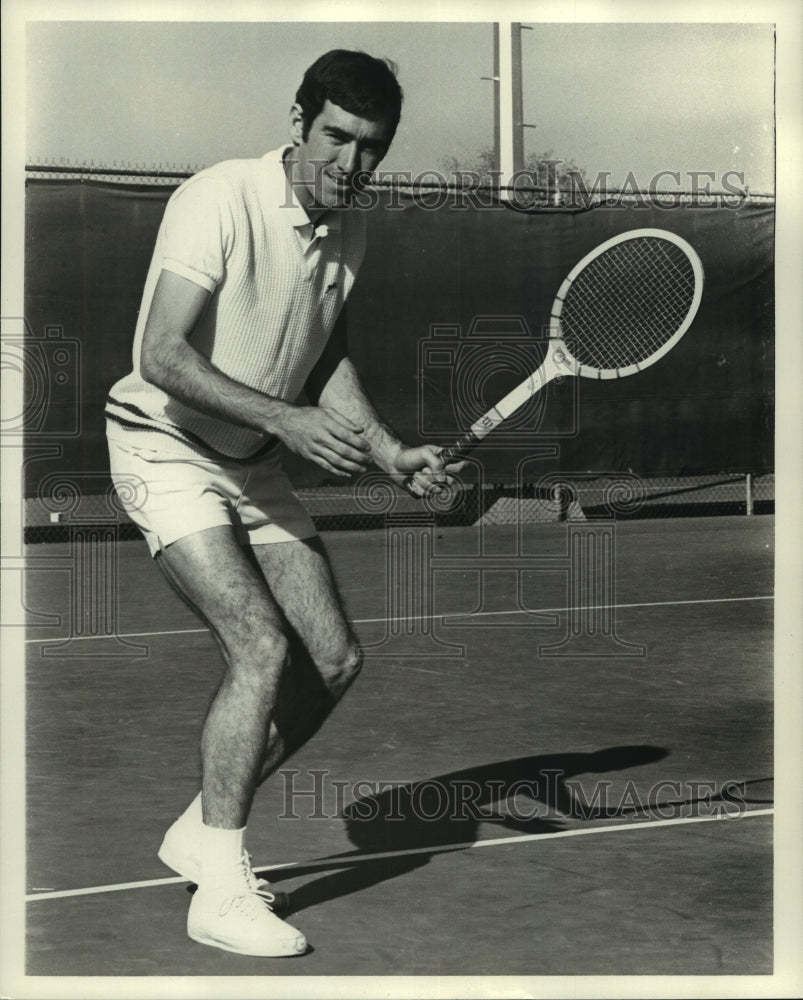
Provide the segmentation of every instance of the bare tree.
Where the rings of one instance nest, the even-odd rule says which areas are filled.
[[[524,169],[505,181],[515,189],[517,202],[522,205],[531,204],[561,204],[571,197],[576,190],[587,182],[586,171],[570,159],[565,159],[551,150],[530,153],[526,158]],[[470,156],[460,157],[452,155],[442,158],[441,167],[454,182],[463,186],[470,183],[488,187],[499,187],[501,174],[495,164],[495,154],[493,146],[484,146]]]

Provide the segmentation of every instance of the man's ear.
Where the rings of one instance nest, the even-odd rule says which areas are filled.
[[[293,145],[298,146],[303,142],[304,120],[302,109],[296,102],[291,106],[290,115],[290,134]]]

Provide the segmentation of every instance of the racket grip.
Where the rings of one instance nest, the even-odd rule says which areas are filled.
[[[448,464],[452,462],[461,460],[467,452],[467,451],[459,449],[459,443],[455,443],[454,445],[444,447],[439,450],[440,456],[444,462],[444,464]]]
[[[479,439],[473,434],[469,433],[464,435],[452,444],[439,449],[439,454],[445,464],[461,460],[479,443]],[[403,481],[402,485],[406,491],[415,498],[420,500],[422,496],[412,490],[413,476],[409,476]]]

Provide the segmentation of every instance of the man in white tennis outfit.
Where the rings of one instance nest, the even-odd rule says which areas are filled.
[[[134,340],[133,371],[111,388],[106,411],[113,480],[122,487],[134,476],[142,479],[144,496],[129,510],[170,582],[209,627],[220,646],[226,669],[202,728],[202,791],[166,833],[158,856],[174,870],[198,884],[189,908],[188,933],[194,940],[239,953],[263,956],[299,955],[308,948],[303,934],[276,916],[277,897],[252,871],[243,838],[255,788],[317,730],[359,671],[360,651],[343,613],[330,568],[312,524],[279,467],[279,442],[335,475],[348,478],[374,463],[400,483],[411,475],[416,493],[433,488],[447,476],[435,447],[405,447],[375,413],[347,354],[342,308],[359,270],[364,250],[365,215],[349,204],[388,151],[400,117],[402,94],[390,65],[365,54],[336,50],[320,57],[306,73],[290,113],[291,144],[253,160],[228,161],[200,172],[175,191],[166,208],[146,284]],[[296,403],[305,386],[312,405]]]

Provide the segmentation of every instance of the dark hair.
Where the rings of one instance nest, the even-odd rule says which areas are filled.
[[[396,77],[396,66],[390,61],[375,58],[363,52],[337,49],[328,52],[315,61],[306,72],[296,95],[296,101],[302,110],[303,120],[303,137],[306,141],[310,127],[328,100],[351,114],[372,120],[383,116],[391,125],[393,135],[400,119],[403,94]]]

